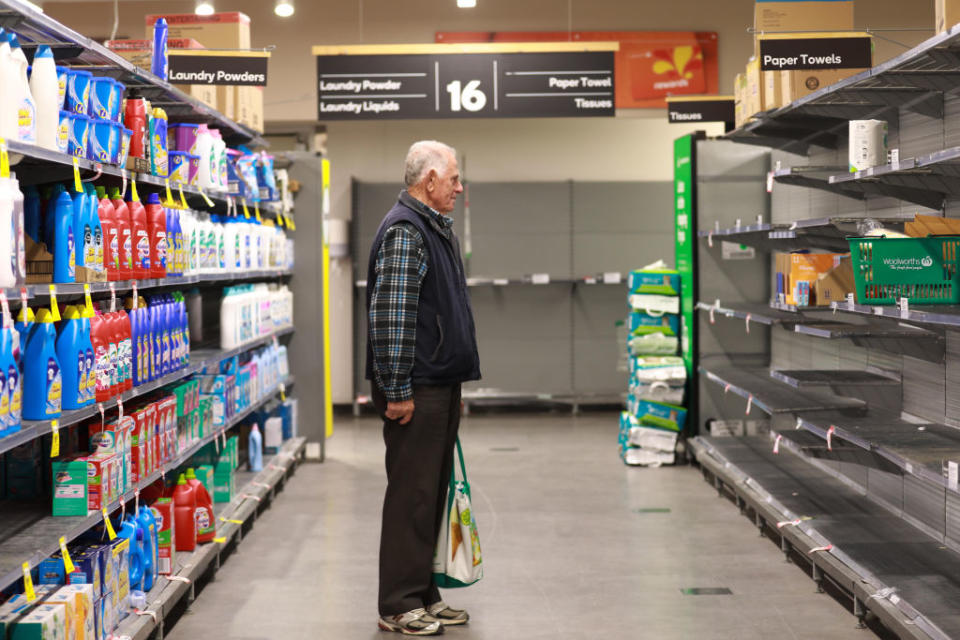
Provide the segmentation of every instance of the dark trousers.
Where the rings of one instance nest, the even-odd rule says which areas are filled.
[[[384,420],[385,462],[388,482],[384,500],[379,563],[379,611],[382,616],[396,615],[440,602],[441,598],[432,578],[434,552],[444,510],[461,412],[461,385],[432,386],[414,385],[414,415],[406,426],[385,418],[387,402],[382,392],[373,383],[372,396],[375,407]]]

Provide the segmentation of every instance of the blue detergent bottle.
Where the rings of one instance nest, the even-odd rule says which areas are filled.
[[[128,312],[131,324],[132,344],[133,352],[132,356],[133,366],[133,382],[134,386],[139,386],[147,381],[144,371],[144,365],[145,349],[143,341],[142,312],[141,308],[133,309],[132,304]]]
[[[163,18],[159,18],[154,25],[153,38],[153,48],[151,64],[151,72],[163,80],[167,80],[168,76],[168,26],[167,21]]]
[[[83,406],[89,406],[95,404],[96,384],[95,353],[92,345],[91,332],[91,320],[95,314],[93,307],[84,305],[83,307],[78,307],[81,319],[81,341],[84,355],[84,359],[86,379],[86,387],[81,390],[83,395]]]
[[[161,313],[161,370],[163,375],[169,374],[173,369],[172,349],[173,311],[172,297],[169,295],[162,296]]]
[[[55,205],[59,194],[65,191],[65,186],[59,182],[51,186],[43,187],[41,193],[41,200],[43,208],[42,241],[48,248],[49,252],[54,245],[55,231]]]
[[[161,300],[159,296],[154,296],[151,300],[151,333],[153,364],[152,374],[154,379],[158,378],[162,376],[163,337],[163,312]]]
[[[249,472],[261,472],[263,467],[262,454],[262,437],[258,427],[255,423],[251,428],[248,440],[248,454]]]
[[[75,266],[87,267],[85,260],[88,244],[92,246],[92,232],[89,219],[89,199],[85,189],[78,192],[70,190],[73,206],[73,230],[75,246]]]
[[[138,541],[137,536],[138,526],[131,514],[127,514],[119,528],[116,532],[118,537],[129,541],[129,580],[131,589],[142,590],[143,584],[143,579],[144,561],[142,548]]]
[[[71,305],[66,307],[62,315],[62,321],[55,345],[57,358],[62,368],[62,410],[77,410],[87,405],[87,390],[88,384],[85,342],[82,337],[83,331],[83,321],[77,307]]]
[[[91,183],[84,183],[84,193],[86,200],[87,211],[85,218],[90,230],[89,244],[85,244],[85,265],[86,266],[100,273],[104,270],[103,251],[103,232],[102,223],[99,216],[99,201],[95,186]],[[85,243],[88,241],[85,235]]]
[[[32,309],[26,307],[21,309],[14,324],[14,329],[17,334],[14,356],[22,358],[22,354],[25,348],[26,341],[29,330],[35,320],[35,315]]]
[[[35,321],[28,332],[23,358],[23,418],[29,420],[46,420],[60,417],[61,412],[62,390],[62,381],[61,368],[55,350],[56,334],[53,317],[49,309],[40,309],[36,314]]]
[[[8,407],[6,424],[3,428],[7,435],[19,431],[21,426],[22,396],[21,383],[22,379],[14,352],[15,329],[8,327],[2,330],[2,336],[0,344],[0,372],[4,373],[5,388],[0,391],[6,399],[0,402],[6,402]]]
[[[142,505],[137,515],[137,519],[146,534],[144,537],[144,579],[143,590],[148,591],[152,589],[157,577],[158,555],[157,522],[150,508]]]
[[[56,283],[71,283],[76,281],[75,268],[76,264],[75,241],[76,237],[74,231],[75,219],[74,202],[69,193],[61,191],[52,205],[52,214],[49,218],[52,230],[51,241],[47,246],[52,248],[54,272],[52,280]]]
[[[43,242],[42,233],[43,222],[42,217],[42,203],[39,191],[35,186],[31,185],[23,188],[24,198],[24,232],[36,243]]]

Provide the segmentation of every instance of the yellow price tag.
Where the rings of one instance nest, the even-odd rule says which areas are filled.
[[[92,297],[91,299],[90,284],[84,284],[84,288],[85,308],[89,311],[93,312]]]
[[[216,543],[223,544],[224,544],[228,541],[226,537],[217,537],[212,540]]]
[[[79,160],[75,155],[72,159],[73,168],[74,184],[74,188],[76,192],[83,192],[83,187],[80,175]]]
[[[294,219],[291,217],[292,218],[287,218],[288,227],[291,231],[295,231],[296,227]]]
[[[53,283],[49,285],[50,299],[50,309],[53,321],[57,322],[61,320],[59,309],[56,296],[56,287]]]
[[[111,521],[106,507],[103,507],[102,510],[103,519],[108,535],[109,540],[112,541],[116,539],[117,535],[114,529]]]
[[[164,201],[165,206],[172,206],[173,201],[173,197],[169,181],[169,177],[164,179],[165,187],[165,203]]]
[[[134,202],[139,202],[140,200],[137,189],[137,185],[136,181],[137,175],[132,173],[131,180],[131,200]]]
[[[279,389],[280,393],[280,397],[283,402],[287,401],[286,400],[286,394],[285,385],[281,384]]]
[[[75,567],[70,556],[66,543],[66,538],[62,535],[59,539],[59,544],[62,557],[64,562],[65,572],[68,577],[71,574],[75,571]]]
[[[250,219],[250,215],[247,203],[245,199],[242,199],[242,203],[243,211],[245,219]]]
[[[244,524],[242,520],[232,519],[228,519],[220,516],[220,520],[224,522],[240,525]]]
[[[0,137],[0,177],[5,178],[10,178],[10,170],[8,150],[7,144],[5,138]]]
[[[199,191],[201,196],[204,200],[207,206],[210,208],[214,207],[214,203],[206,194],[202,188],[200,188]]]
[[[187,209],[188,207],[185,197],[182,183],[178,183],[179,194],[180,200],[180,205],[179,205],[181,209]]]
[[[282,212],[278,212],[276,217],[277,225],[282,229],[285,225],[285,220],[284,216]]]
[[[60,442],[59,425],[58,420],[51,420],[52,438],[51,451],[50,458],[58,458],[60,454]]]
[[[261,214],[259,208],[259,204],[255,202],[255,218],[257,221],[262,223],[262,219]]]
[[[22,565],[24,585],[24,592],[28,602],[32,602],[36,600],[36,595],[33,584],[30,566],[28,562],[23,562]]]

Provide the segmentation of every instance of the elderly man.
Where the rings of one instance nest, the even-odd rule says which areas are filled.
[[[385,458],[388,483],[384,500],[380,550],[379,628],[409,635],[439,635],[446,625],[466,624],[468,613],[447,607],[432,580],[434,550],[443,515],[461,409],[461,382],[480,379],[475,327],[459,247],[450,215],[462,190],[455,150],[437,141],[419,141],[411,146],[406,158],[404,176],[406,189],[381,223],[369,257],[367,296],[368,322],[367,378],[371,380],[373,402],[384,421]]]

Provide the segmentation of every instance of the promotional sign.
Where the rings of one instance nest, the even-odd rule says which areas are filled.
[[[615,104],[617,108],[661,108],[666,106],[665,97],[680,95],[711,94],[718,93],[718,38],[715,32],[564,31],[560,32],[436,32],[436,42],[455,43],[616,41],[620,45],[616,55],[616,68],[615,79],[616,91]]]
[[[168,53],[169,64],[168,79],[171,84],[267,86],[267,69],[270,52],[244,52],[220,51],[214,52],[186,49],[176,50],[170,49]]]
[[[735,116],[735,101],[733,96],[701,97],[676,97],[668,98],[667,105],[668,121],[672,123],[711,122],[725,122],[727,132],[734,128]]]
[[[853,69],[868,68],[872,66],[872,40],[868,35],[852,37],[819,37],[797,38],[762,37],[759,40],[761,71],[844,69]]]
[[[399,46],[316,47],[318,82],[318,115],[320,120],[507,117],[593,117],[614,115],[614,53],[616,43],[570,43],[551,45],[535,43],[517,52],[518,45],[486,45],[449,47],[445,45]]]

